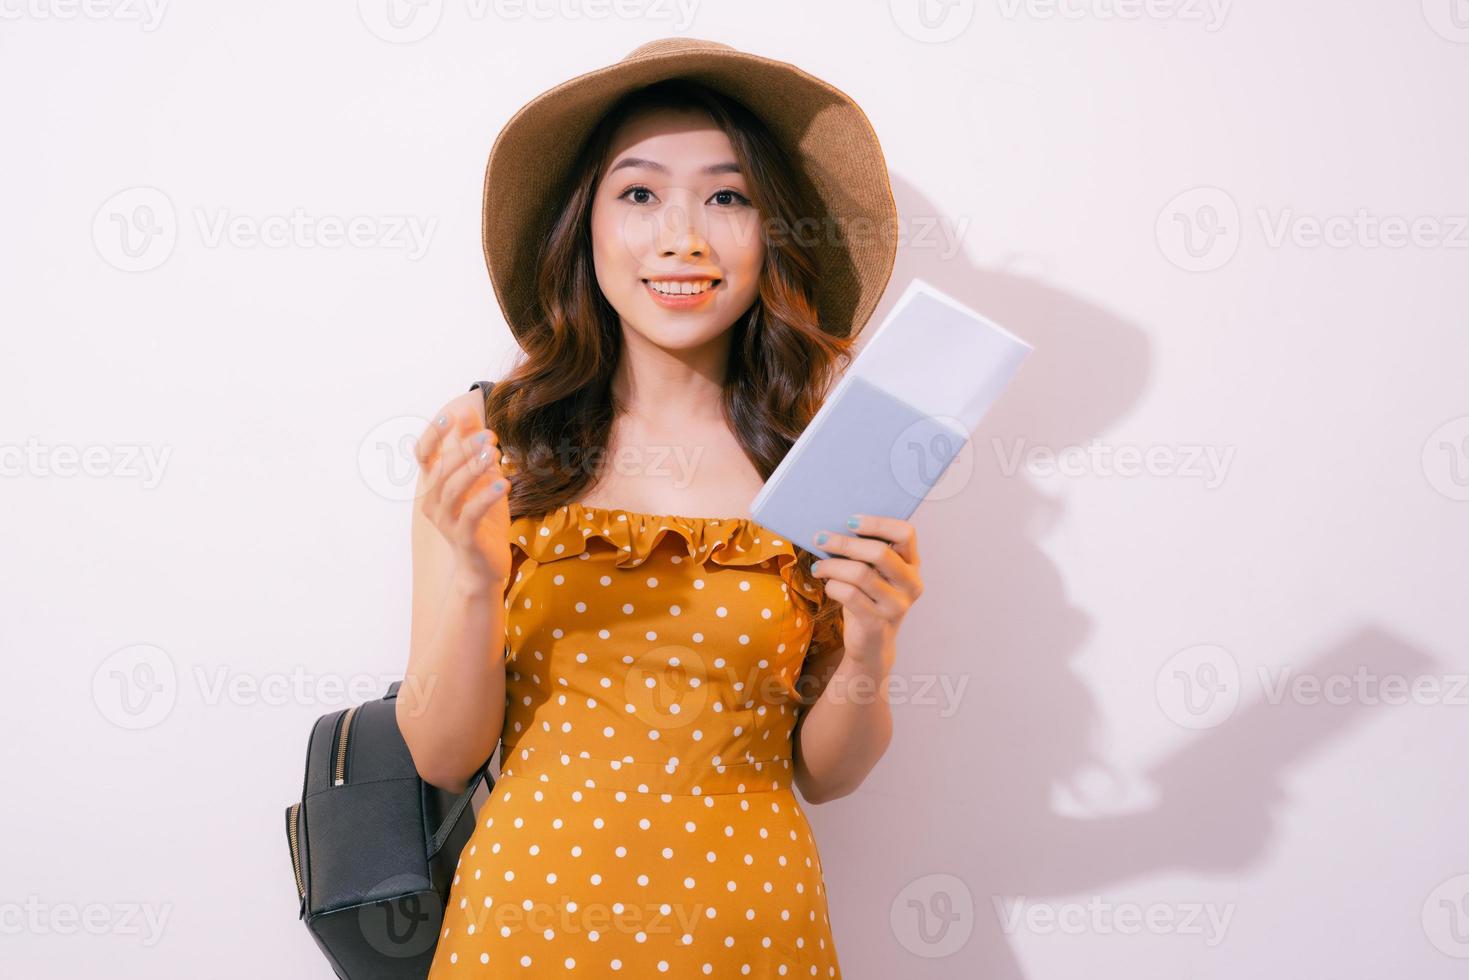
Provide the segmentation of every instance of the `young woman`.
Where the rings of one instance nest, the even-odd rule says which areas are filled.
[[[399,722],[419,772],[429,783],[460,790],[503,740],[500,776],[459,859],[430,976],[840,976],[819,853],[801,805],[851,794],[887,749],[892,721],[883,690],[904,616],[922,590],[914,527],[905,520],[860,514],[819,542],[787,542],[745,514],[750,501],[815,412],[892,273],[896,217],[882,153],[864,115],[845,95],[794,67],[707,41],[669,40],[643,46],[614,66],[570,80],[522,108],[495,142],[486,179],[485,248],[495,290],[525,357],[487,393],[473,390],[448,402],[419,441],[421,495],[413,517],[413,629],[408,674],[397,700]],[[835,555],[813,567],[808,543]]]

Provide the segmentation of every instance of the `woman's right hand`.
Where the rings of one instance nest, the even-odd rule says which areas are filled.
[[[509,545],[509,479],[501,467],[497,436],[484,426],[482,397],[477,390],[457,398],[439,410],[417,442],[416,455],[419,465],[419,508],[449,544],[455,556],[454,586],[474,595],[502,592],[512,566]]]

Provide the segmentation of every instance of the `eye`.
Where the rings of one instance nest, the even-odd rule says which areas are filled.
[[[714,193],[713,197],[719,197],[723,195],[730,195],[737,199],[740,204],[747,205],[751,203],[747,197],[732,189],[723,189]]]
[[[642,185],[633,185],[619,195],[618,200],[626,199],[631,194],[642,192],[640,193],[652,194],[651,190]],[[647,203],[646,201],[638,200],[632,203]]]

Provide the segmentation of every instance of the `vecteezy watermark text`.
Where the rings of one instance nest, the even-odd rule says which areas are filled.
[[[1215,33],[1223,27],[1231,6],[1230,0],[996,0],[1000,15],[1008,21],[1022,17],[1037,20],[1158,21],[1202,24],[1206,32]]]
[[[160,26],[169,0],[0,0],[0,21],[113,21],[121,23],[136,23],[145,32],[153,32]]]
[[[344,249],[399,251],[415,262],[426,254],[438,224],[437,217],[403,214],[351,214],[313,213],[298,205],[288,210],[263,214],[239,211],[229,207],[193,207],[189,212],[198,241],[204,248],[329,250]],[[129,272],[148,271],[164,264],[176,248],[183,224],[169,196],[157,188],[141,186],[119,191],[102,204],[93,217],[92,236],[97,253],[112,267]]]
[[[643,21],[667,26],[673,33],[681,33],[692,27],[701,0],[464,0],[462,12],[456,9],[453,14],[477,23],[487,21],[499,24],[515,21],[558,22]],[[359,18],[369,32],[381,40],[398,45],[420,41],[436,31],[443,19],[446,0],[357,0]]]
[[[158,904],[143,902],[47,902],[35,895],[29,895],[23,900],[0,901],[0,936],[56,934],[67,936],[82,932],[92,935],[119,936],[142,936],[142,945],[150,948],[159,942],[173,908],[173,903]]]
[[[1044,935],[1062,934],[1133,935],[1145,932],[1157,935],[1201,935],[1206,946],[1214,947],[1222,942],[1236,908],[1234,903],[1217,904],[1209,902],[1154,903],[1112,902],[1094,894],[1088,902],[1042,903],[1028,901],[1024,895],[1008,900],[1000,895],[993,898],[997,916],[1005,933],[1013,934],[1019,931]]]
[[[1260,239],[1267,248],[1394,250],[1404,249],[1441,250],[1469,250],[1469,214],[1405,214],[1379,213],[1365,207],[1324,214],[1304,213],[1291,206],[1274,209],[1259,207],[1253,212]],[[1241,246],[1250,226],[1233,196],[1219,187],[1201,186],[1180,193],[1163,206],[1155,221],[1155,235],[1160,252],[1171,263],[1184,271],[1207,272],[1220,269],[1231,261]]]
[[[164,470],[174,447],[126,444],[77,446],[68,444],[47,445],[32,436],[23,444],[0,444],[0,478],[35,477],[58,478],[84,477],[138,479],[145,489],[155,489],[161,482]]]
[[[1015,439],[1008,449],[1000,438],[991,440],[1003,475],[1013,476],[1023,468],[1031,476],[1039,478],[1099,476],[1132,478],[1145,476],[1202,480],[1206,489],[1214,489],[1223,484],[1237,447],[1188,444],[1173,445],[1157,444],[1144,446],[1129,444],[1109,445],[1096,438],[1087,446],[1067,446],[1058,448],[1028,444],[1025,439]]]

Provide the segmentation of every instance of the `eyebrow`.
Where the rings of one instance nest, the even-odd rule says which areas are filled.
[[[625,157],[608,170],[609,174],[618,170],[626,168],[642,168],[649,169],[664,173],[669,173],[669,168],[658,162],[646,159],[633,157]],[[738,162],[728,161],[705,166],[700,172],[706,175],[725,173],[742,173]]]

